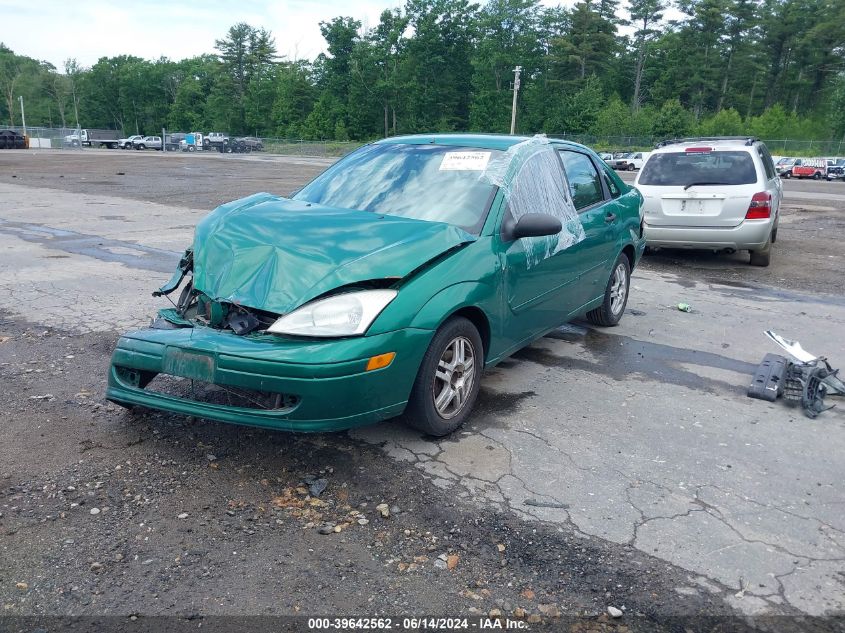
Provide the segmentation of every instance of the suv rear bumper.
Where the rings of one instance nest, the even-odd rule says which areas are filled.
[[[764,247],[772,230],[773,221],[771,218],[766,220],[747,220],[735,227],[658,226],[644,222],[644,233],[647,245],[651,247],[689,249],[708,249],[758,250]]]

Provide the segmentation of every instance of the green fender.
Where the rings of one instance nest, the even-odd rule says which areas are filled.
[[[474,311],[470,317],[479,329],[486,348],[491,340],[491,332],[497,332],[502,328],[494,302],[497,293],[481,282],[460,282],[442,290],[432,297],[420,309],[411,324],[413,328],[436,330],[451,316],[457,312],[469,308]],[[488,355],[490,350],[484,350]]]

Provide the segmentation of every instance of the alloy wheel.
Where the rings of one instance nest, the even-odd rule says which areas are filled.
[[[619,314],[624,307],[628,288],[626,267],[620,261],[617,265],[614,271],[610,291],[610,306],[611,312],[615,315]]]
[[[440,416],[445,419],[449,419],[460,413],[467,401],[472,390],[475,378],[475,351],[471,341],[463,336],[458,336],[447,345],[442,354],[435,371],[433,395],[435,408]]]

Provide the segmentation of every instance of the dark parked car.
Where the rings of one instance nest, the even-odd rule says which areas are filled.
[[[0,149],[23,149],[27,147],[27,140],[25,136],[13,130],[0,130]]]
[[[260,139],[253,137],[238,137],[240,138],[235,138],[232,144],[232,152],[246,153],[254,151],[263,151],[264,147],[262,142]]]

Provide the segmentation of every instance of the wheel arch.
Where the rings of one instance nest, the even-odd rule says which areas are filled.
[[[443,321],[443,323],[457,316],[463,317],[469,320],[475,327],[481,337],[485,362],[489,356],[491,332],[489,320],[483,310],[475,306],[465,306],[448,315]]]
[[[466,318],[476,327],[482,340],[485,359],[489,357],[493,330],[490,313],[483,308],[484,300],[490,293],[490,289],[484,284],[476,282],[466,282],[453,285],[443,289],[426,302],[419,310],[411,325],[413,327],[419,327],[432,330],[437,330],[449,319],[459,315]]]

